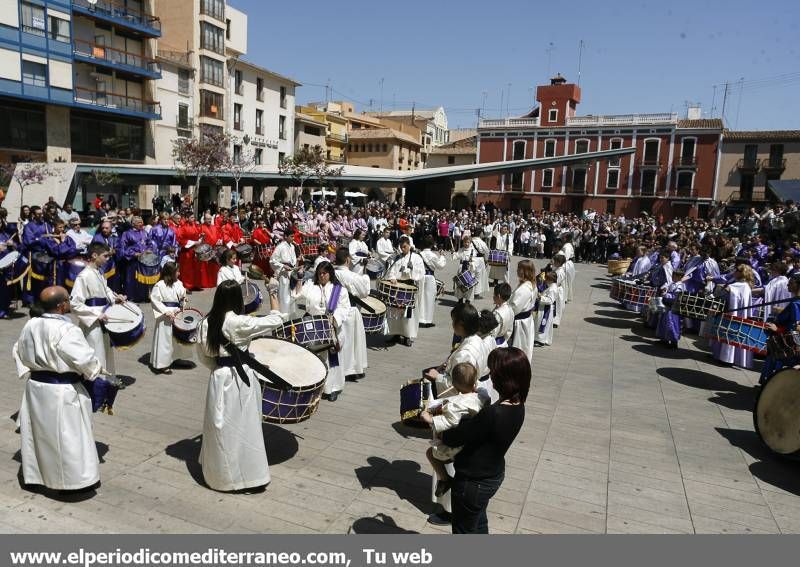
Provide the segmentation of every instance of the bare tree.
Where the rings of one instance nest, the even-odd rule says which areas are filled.
[[[320,145],[315,147],[301,149],[291,156],[285,158],[279,162],[279,173],[289,176],[298,188],[301,195],[304,184],[309,181],[316,181],[319,187],[324,187],[328,178],[340,176],[343,170],[342,166],[332,168],[327,165]]]
[[[201,130],[199,136],[190,138],[179,138],[173,141],[172,157],[179,175],[193,177],[195,181],[194,185],[193,198],[195,213],[198,212],[199,183],[210,174],[223,170],[229,162],[228,149],[230,141],[230,135],[215,129],[206,128]]]
[[[240,182],[243,176],[253,170],[256,166],[255,155],[254,151],[249,148],[249,146],[244,145],[238,154],[229,155],[228,159],[228,163],[225,164],[224,169],[230,172],[235,184],[235,191],[239,199],[241,199],[240,188]]]
[[[17,182],[20,187],[20,214],[25,203],[24,198],[24,193],[27,186],[40,184],[50,177],[57,174],[47,163],[39,162],[34,163],[6,164],[1,166],[3,171],[4,176]]]

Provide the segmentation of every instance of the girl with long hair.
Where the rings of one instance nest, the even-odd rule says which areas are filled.
[[[514,312],[514,328],[511,339],[510,344],[524,352],[532,362],[535,337],[535,320],[533,316],[538,296],[538,291],[536,283],[536,269],[532,260],[525,259],[519,262],[517,270],[518,285],[509,300],[509,304]]]
[[[154,285],[150,296],[155,322],[150,358],[150,366],[152,371],[159,374],[172,374],[171,366],[177,358],[188,358],[184,348],[173,339],[173,323],[176,316],[185,305],[187,298],[185,289],[179,278],[178,264],[168,261],[161,269],[160,280]]]

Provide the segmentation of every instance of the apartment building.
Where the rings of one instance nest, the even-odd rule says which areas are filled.
[[[456,141],[433,148],[429,153],[425,168],[432,168],[475,164],[477,159],[477,135],[473,129],[471,136],[461,137]],[[475,181],[472,179],[454,180],[449,202],[452,207],[459,210],[471,206],[475,201]]]
[[[111,163],[141,163],[154,157],[152,121],[161,119],[161,107],[155,95],[154,83],[161,77],[161,65],[154,57],[156,41],[162,34],[160,19],[153,14],[152,0],[133,1],[81,0],[0,0],[0,162],[36,161],[58,162],[81,161]],[[116,187],[107,190],[118,192],[122,202],[134,195],[132,188]],[[92,196],[84,191],[76,205]]]
[[[430,110],[419,110],[415,109],[395,110],[370,114],[384,121],[389,120],[396,123],[402,123],[420,129],[422,133],[420,141],[424,153],[428,153],[434,148],[450,142],[450,138],[446,113],[443,107]]]

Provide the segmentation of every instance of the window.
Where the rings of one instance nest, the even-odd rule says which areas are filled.
[[[622,139],[616,138],[610,141],[609,149],[620,149],[622,146]],[[617,156],[615,157],[609,158],[609,167],[619,167],[621,158]]]
[[[287,91],[286,87],[282,86],[280,88],[280,107],[285,109],[287,104],[286,97],[287,95]]]
[[[237,144],[233,146],[233,163],[235,164],[239,164],[241,163],[242,151],[242,146]]]
[[[225,24],[226,22],[226,32],[225,30],[226,35],[226,39],[230,40],[231,38],[231,21],[230,19],[226,19]]]
[[[225,0],[201,0],[201,14],[207,15],[220,21],[224,21],[224,14]]]
[[[690,165],[694,163],[695,152],[696,144],[696,138],[685,138],[682,140],[681,155],[681,165]]]
[[[286,117],[284,116],[279,116],[279,129],[278,127],[279,135],[279,139],[284,140],[286,140]]]
[[[285,152],[279,152],[278,156],[279,160],[278,159],[279,163],[283,162],[285,160],[286,156]]]
[[[49,16],[50,34],[50,38],[53,40],[68,43],[70,42],[70,21],[53,16]]]
[[[361,152],[365,152],[366,150],[366,146],[365,144],[361,144],[360,149]]]
[[[544,157],[554,157],[556,150],[556,140],[551,139],[545,141],[544,152]]]
[[[190,94],[190,89],[191,71],[187,69],[178,69],[178,90],[180,94],[186,95]]]
[[[616,210],[616,200],[614,199],[608,199],[606,202],[606,213],[609,214],[614,215]]]
[[[45,151],[47,146],[46,141],[45,114],[44,110],[22,108],[16,103],[12,106],[0,106],[0,147],[13,148],[20,150]]]
[[[254,155],[254,164],[257,165],[262,165],[263,163],[263,149],[259,148],[255,150]]]
[[[224,40],[224,30],[205,22],[200,22],[201,30],[201,48],[209,50],[219,54],[224,54],[225,49]]]
[[[371,143],[367,145],[367,152],[373,153],[373,146]]]
[[[222,87],[224,86],[224,65],[221,61],[205,56],[200,56],[200,81],[212,85]]]
[[[643,163],[646,165],[656,165],[658,162],[659,151],[660,141],[656,139],[651,139],[649,140],[645,140],[644,147],[644,152]]]
[[[575,154],[589,153],[589,140],[576,140],[575,145]]]
[[[224,119],[223,106],[224,102],[223,95],[211,91],[201,90],[200,92],[201,104],[201,116],[213,118],[221,120]]]
[[[642,170],[641,190],[641,194],[650,196],[655,195],[656,185],[656,176],[657,172],[654,170]]]
[[[694,173],[691,171],[682,171],[677,174],[676,181],[676,188],[679,196],[687,196],[690,194],[693,187]]]
[[[451,165],[455,164],[455,156],[448,156],[448,164]]]
[[[190,129],[189,120],[189,108],[188,104],[180,103],[178,104],[177,125],[177,129]]]
[[[525,149],[525,141],[519,140],[513,141],[513,148],[512,152],[513,160],[520,160],[524,159]]]
[[[554,169],[544,169],[543,172],[542,183],[542,187],[546,187],[549,188],[553,186]]]
[[[239,130],[243,130],[242,113],[242,105],[235,102],[234,107],[234,129]]]
[[[257,78],[256,81],[256,94],[257,100],[262,101],[264,100],[264,83],[263,78]]]
[[[236,70],[234,75],[235,77],[235,90],[236,94],[241,95],[245,94],[244,93],[243,74],[241,70]]]
[[[382,144],[382,152],[385,153],[388,151],[388,147],[386,143]]]
[[[47,82],[46,76],[47,74],[47,69],[46,65],[30,61],[22,60],[22,80],[23,84],[39,87],[47,87]]]
[[[143,160],[145,155],[144,148],[145,133],[144,122],[140,120],[124,120],[120,118],[105,119],[72,111],[70,120],[71,144],[73,155],[90,156],[130,160]]]
[[[619,169],[609,169],[607,173],[607,180],[606,187],[609,189],[617,189],[619,185],[619,176],[620,172]]]
[[[548,114],[548,121],[551,122],[556,122],[558,119],[558,110],[556,109],[549,109]]]
[[[542,202],[542,210],[545,211],[550,211],[551,204],[550,201],[551,201],[550,197],[543,197]]]
[[[255,118],[255,132],[259,135],[263,135],[263,111],[258,109],[257,108]]]
[[[41,6],[24,1],[20,3],[22,19],[22,28],[24,32],[41,36],[45,36],[46,28],[45,9]]]
[[[768,164],[770,169],[782,169],[783,165],[784,148],[783,144],[771,144],[770,147]]]

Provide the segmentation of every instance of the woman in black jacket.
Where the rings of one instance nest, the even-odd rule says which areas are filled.
[[[487,406],[473,417],[463,419],[456,427],[442,432],[442,443],[452,447],[464,447],[454,459],[455,475],[451,490],[452,518],[452,533],[488,533],[488,521],[486,512],[489,501],[500,487],[504,478],[505,466],[504,456],[522,427],[525,415],[524,404],[530,387],[531,369],[527,356],[520,349],[512,347],[493,350],[489,356],[488,362],[492,383],[500,398],[495,404]],[[430,417],[427,413],[422,416],[426,420]]]

